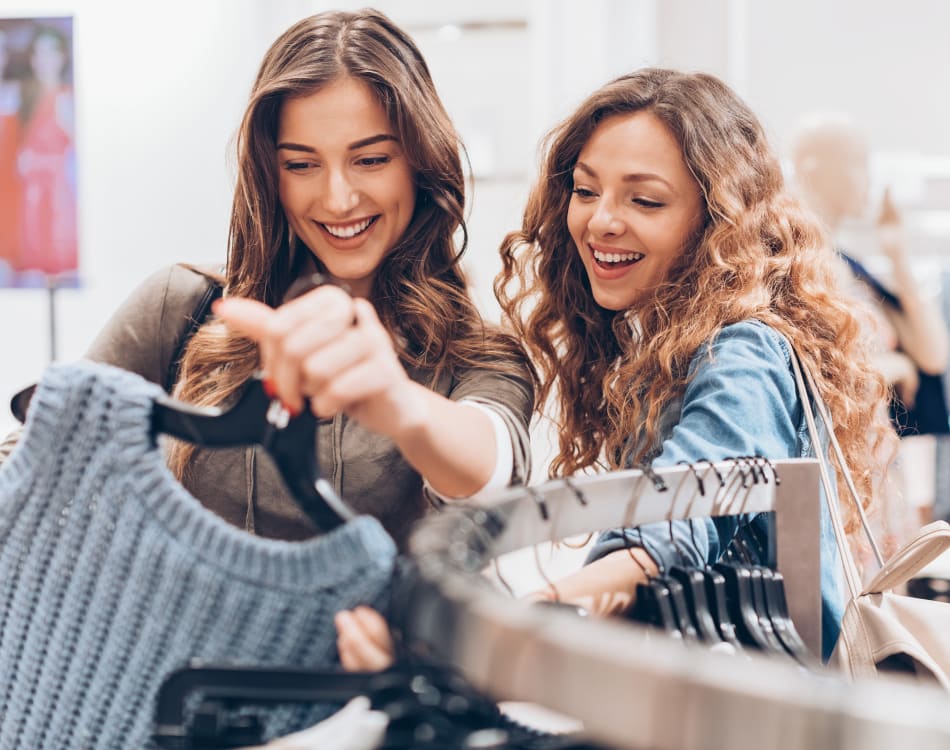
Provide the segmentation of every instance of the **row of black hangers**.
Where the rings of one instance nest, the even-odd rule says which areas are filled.
[[[748,648],[793,659],[806,668],[817,670],[820,663],[804,643],[789,613],[782,574],[774,569],[775,551],[771,539],[750,523],[740,523],[733,538],[718,562],[699,566],[678,565],[666,569],[651,555],[660,573],[652,577],[641,564],[648,581],[638,585],[635,605],[627,617],[661,629],[672,638],[708,645],[727,644],[736,652]],[[694,491],[701,497],[707,496],[706,477],[712,475],[717,483],[714,489],[716,497],[738,505],[737,514],[742,512],[741,493],[760,483],[780,483],[780,478],[768,458],[741,456],[727,459],[732,467],[723,475],[711,461],[680,462],[689,468],[695,480]],[[555,602],[538,602],[572,610],[583,616],[587,612],[558,600],[556,584],[544,572],[535,548],[535,562],[538,572],[555,596]],[[541,520],[547,522],[551,516],[543,495],[532,487],[525,487],[526,492],[534,501]],[[666,481],[649,466],[639,466],[643,479],[651,481],[658,492],[668,491]],[[639,531],[624,523],[624,537],[630,551],[635,547],[651,553],[638,537]],[[497,518],[487,513],[484,517],[485,536],[489,538],[499,531]],[[568,478],[565,483],[580,504],[587,506],[589,502],[580,488]],[[496,565],[495,575],[512,596],[512,589]],[[627,517],[641,488],[637,484],[628,504]],[[677,502],[676,494],[686,485],[682,482],[670,502],[671,509]],[[670,541],[677,546],[670,519]],[[690,530],[695,545],[695,531],[691,521]]]
[[[706,645],[729,644],[736,652],[748,648],[793,659],[806,668],[815,669],[819,664],[797,631],[788,611],[782,574],[767,565],[757,562],[764,558],[770,562],[775,557],[769,546],[751,523],[741,523],[719,562],[700,566],[678,565],[665,570],[658,560],[651,556],[660,573],[652,577],[642,565],[647,581],[638,585],[635,605],[629,617],[660,629],[673,638]],[[771,463],[760,457],[737,457],[733,460],[737,479],[733,479],[739,491],[759,482],[781,482]],[[722,491],[729,487],[730,477],[725,477],[709,462],[705,461],[719,482],[717,490]],[[704,497],[706,488],[696,465],[688,464],[696,480],[696,492]],[[630,529],[624,529],[624,538],[630,550],[638,540]],[[670,520],[670,542],[677,547]],[[644,473],[662,480],[646,466]],[[642,543],[636,546],[650,555],[649,549]],[[690,531],[695,544],[694,528],[691,520]]]

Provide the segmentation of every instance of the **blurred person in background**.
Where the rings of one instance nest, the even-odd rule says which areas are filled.
[[[815,113],[804,118],[795,128],[791,140],[790,158],[799,195],[823,222],[839,253],[840,272],[866,306],[859,313],[878,343],[875,362],[892,389],[890,409],[893,425],[902,439],[896,465],[897,493],[892,493],[880,522],[899,538],[919,521],[929,520],[935,493],[935,436],[950,432],[942,379],[950,351],[947,327],[936,301],[923,293],[913,274],[902,217],[887,187],[873,213],[876,247],[854,249],[838,246],[836,239],[846,221],[867,218],[870,203],[869,146],[864,132],[854,123],[843,115]],[[879,252],[888,260],[890,269],[886,279],[876,278],[859,259]],[[918,509],[919,519],[908,513],[908,507]]]

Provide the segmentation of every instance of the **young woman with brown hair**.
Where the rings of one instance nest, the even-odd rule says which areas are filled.
[[[621,77],[598,90],[550,134],[541,173],[529,199],[521,229],[506,237],[496,292],[538,367],[538,403],[555,403],[560,449],[549,470],[554,477],[584,471],[756,455],[777,459],[814,455],[790,364],[794,352],[816,373],[818,387],[836,422],[834,430],[861,491],[869,498],[891,438],[883,409],[885,394],[882,378],[873,374],[859,326],[836,285],[830,250],[816,225],[786,193],[780,166],[755,115],[729,88],[713,76],[649,68]],[[694,564],[717,560],[738,533],[763,541],[769,530],[764,516],[675,523],[641,527],[636,533],[605,532],[585,568],[557,585],[557,595],[600,613],[628,611],[646,571],[673,564],[685,553]],[[827,518],[822,526],[823,649],[827,657],[836,639],[843,603],[837,589],[837,557]]]
[[[202,406],[231,403],[254,372],[262,369],[274,394],[292,411],[311,407],[320,418],[316,449],[322,473],[356,511],[375,515],[402,548],[412,525],[438,498],[467,496],[526,476],[529,453],[527,427],[533,405],[532,386],[523,352],[514,338],[483,321],[470,297],[459,261],[467,243],[464,219],[464,180],[458,136],[438,97],[425,61],[410,37],[382,14],[370,10],[353,13],[326,12],[301,20],[276,40],[262,61],[237,138],[238,176],[231,217],[228,254],[216,319],[209,319],[188,339],[172,389],[179,399]],[[204,449],[180,443],[170,445],[169,463],[186,488],[205,505],[235,525],[264,536],[292,540],[311,536],[316,530],[289,494],[266,456],[252,448]],[[209,287],[208,277],[177,265],[152,276],[116,313],[88,351],[89,358],[124,367],[164,386],[195,307]],[[298,295],[294,283],[317,272],[336,282]],[[454,238],[462,230],[461,248]]]

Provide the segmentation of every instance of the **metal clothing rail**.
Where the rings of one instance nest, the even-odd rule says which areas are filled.
[[[440,554],[450,530],[462,522],[458,516],[491,510],[499,529],[479,566],[493,557],[541,542],[561,540],[569,536],[621,526],[635,526],[658,521],[776,511],[777,569],[783,574],[790,615],[810,651],[820,655],[820,504],[818,464],[815,459],[792,459],[766,462],[762,459],[745,459],[656,469],[649,472],[628,470],[548,482],[535,487],[506,489],[468,509],[449,508],[422,521],[411,543],[414,555]]]
[[[680,518],[775,510],[778,566],[784,577],[792,617],[805,642],[819,654],[820,614],[819,571],[820,496],[817,460],[799,459],[770,462],[771,470],[748,462],[725,462],[712,467],[675,467],[647,473],[631,470],[507,490],[478,505],[453,506],[422,521],[410,543],[417,574],[405,577],[405,592],[394,622],[409,651],[455,666],[476,687],[497,700],[522,700],[540,704],[580,719],[593,739],[616,747],[680,750],[722,747],[738,750],[769,748],[944,748],[950,745],[950,706],[944,692],[894,680],[850,685],[832,674],[813,674],[792,663],[757,654],[723,655],[699,646],[662,639],[631,623],[584,618],[552,608],[533,606],[500,594],[480,572],[493,557],[515,549],[592,530]]]

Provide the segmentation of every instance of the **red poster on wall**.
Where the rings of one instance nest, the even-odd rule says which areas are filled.
[[[0,19],[0,287],[61,287],[78,285],[78,247],[72,39],[72,19],[66,17]]]

